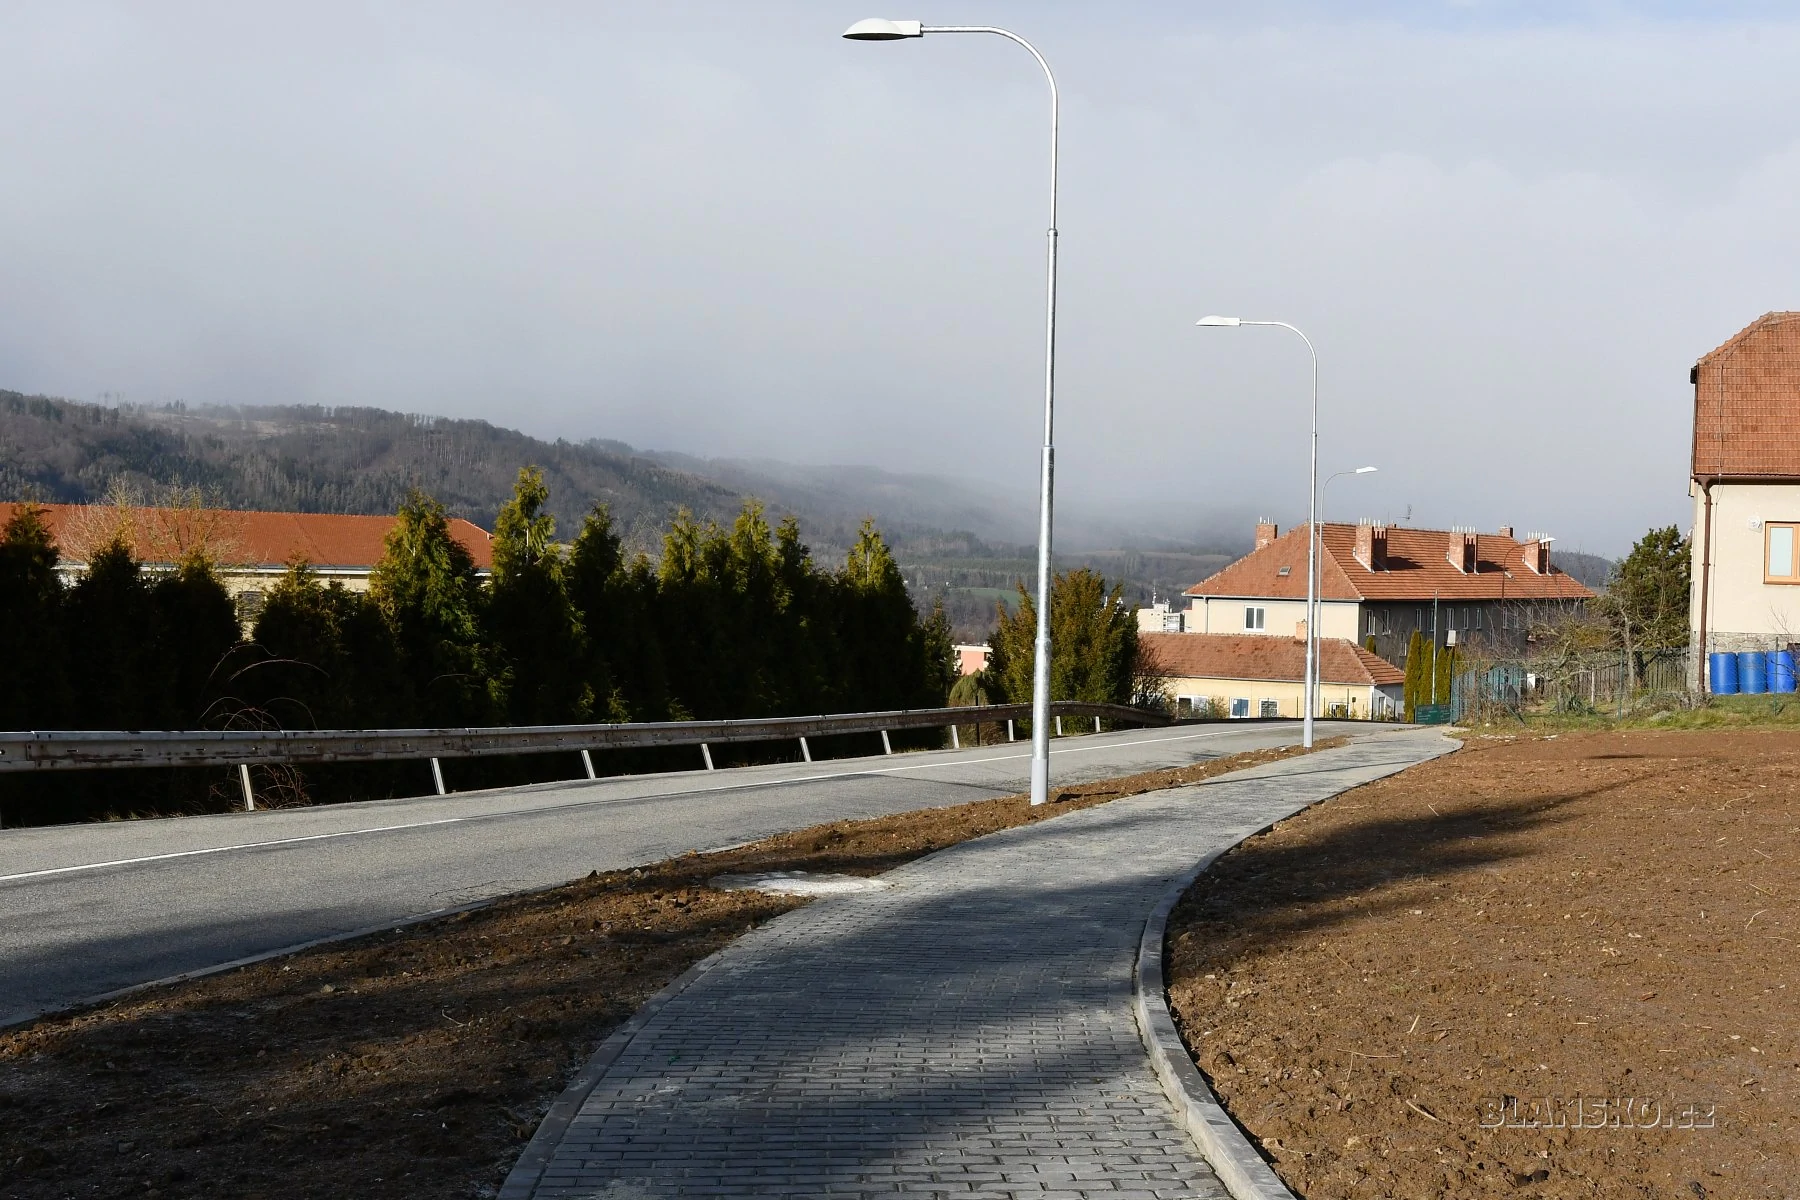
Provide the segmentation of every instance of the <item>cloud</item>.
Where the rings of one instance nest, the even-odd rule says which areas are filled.
[[[359,403],[487,418],[542,434],[608,437],[698,452],[941,470],[984,480],[1028,506],[1035,486],[1045,203],[1045,93],[1033,63],[1014,45],[977,36],[864,47],[834,37],[861,9],[837,4],[594,6],[318,5],[296,10],[78,3],[11,6],[0,22],[15,68],[0,80],[0,161],[0,386],[144,400]],[[1799,27],[1778,10],[1398,4],[1358,9],[1300,4],[1254,11],[997,3],[994,15],[1040,42],[1064,88],[1060,511],[1161,530],[1200,529],[1214,511],[1304,512],[1305,349],[1277,330],[1194,330],[1203,310],[1278,317],[1305,327],[1321,351],[1321,465],[1381,464],[1381,475],[1334,484],[1329,513],[1552,528],[1568,544],[1617,553],[1649,524],[1686,520],[1687,365],[1765,309],[1792,306],[1800,178]]]

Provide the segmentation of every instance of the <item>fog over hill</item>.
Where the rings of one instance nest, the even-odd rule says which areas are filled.
[[[640,450],[616,440],[545,441],[482,421],[403,414],[370,407],[215,407],[103,405],[0,391],[0,498],[91,504],[118,492],[151,501],[175,487],[199,488],[210,503],[236,508],[363,513],[391,513],[412,485],[437,497],[454,513],[489,528],[524,464],[543,468],[561,533],[569,537],[592,504],[605,501],[631,545],[654,556],[669,520],[684,507],[701,519],[729,523],[749,497],[765,503],[772,522],[793,514],[820,561],[840,563],[860,520],[872,516],[887,536],[921,605],[944,595],[961,636],[980,637],[991,624],[994,605],[1035,574],[1035,513],[985,486],[978,471],[951,476],[895,473],[861,466],[795,464],[766,459],[699,458],[677,452]],[[1249,549],[1253,514],[1172,501],[1142,507],[1141,520],[1062,521],[1057,528],[1057,567],[1094,566],[1136,603],[1178,592]],[[1560,553],[1557,560],[1579,578],[1603,577],[1607,562]]]

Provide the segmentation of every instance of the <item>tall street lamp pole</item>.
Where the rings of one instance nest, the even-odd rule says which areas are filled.
[[[1312,357],[1313,373],[1311,415],[1308,528],[1307,630],[1305,658],[1303,746],[1309,750],[1314,744],[1314,699],[1316,692],[1317,660],[1317,638],[1313,620],[1317,596],[1317,561],[1318,443],[1317,424],[1318,402],[1318,362],[1315,348],[1303,332],[1293,325],[1284,322],[1209,315],[1195,323],[1201,327],[1272,326],[1286,329],[1300,337]]]
[[[1048,801],[1050,714],[1050,632],[1052,533],[1054,383],[1058,234],[1056,226],[1057,186],[1058,97],[1054,76],[1042,54],[1023,37],[998,27],[931,27],[916,21],[867,19],[856,22],[841,36],[857,41],[893,41],[921,37],[927,34],[990,34],[1008,39],[1028,51],[1043,70],[1050,87],[1050,196],[1047,238],[1047,288],[1044,387],[1044,417],[1040,469],[1039,527],[1032,725],[1031,805],[1042,805]]]

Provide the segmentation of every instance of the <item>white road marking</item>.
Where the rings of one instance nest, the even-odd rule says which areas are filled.
[[[839,779],[893,775],[922,770],[945,769],[1030,758],[1029,752],[886,768],[804,775],[774,780],[736,782],[643,796],[599,798],[537,808],[526,808],[300,836],[188,850],[0,875],[3,883],[224,853],[394,832],[549,812],[567,808],[775,787]],[[1052,747],[1052,754],[1069,754],[1237,735],[1239,729],[1107,743],[1103,745]]]

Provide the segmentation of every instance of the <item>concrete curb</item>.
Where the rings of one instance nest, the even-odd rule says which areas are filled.
[[[1296,1200],[1215,1097],[1178,1034],[1167,1002],[1163,963],[1164,941],[1169,914],[1191,885],[1224,851],[1212,853],[1171,883],[1144,925],[1134,977],[1134,1008],[1140,1032],[1156,1074],[1184,1126],[1234,1200]]]
[[[1177,1117],[1235,1200],[1298,1200],[1253,1146],[1248,1135],[1224,1109],[1195,1064],[1177,1030],[1167,1002],[1163,958],[1168,918],[1181,897],[1215,861],[1236,845],[1274,827],[1274,821],[1209,854],[1171,883],[1144,924],[1135,972],[1133,1005],[1140,1033],[1158,1079],[1177,1112]],[[1453,743],[1425,762],[1460,749],[1460,743]],[[1418,728],[1374,734],[1369,740]]]

